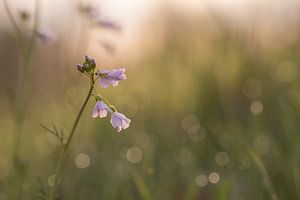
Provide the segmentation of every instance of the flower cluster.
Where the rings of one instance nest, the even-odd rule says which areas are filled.
[[[90,58],[86,55],[85,58],[85,62],[82,64],[77,64],[77,69],[82,73],[86,73],[92,77],[89,78],[92,78],[94,72],[93,72],[96,67],[96,65],[95,60]]]
[[[126,79],[125,69],[123,68],[112,70],[103,70],[95,72],[96,65],[95,60],[85,56],[85,60],[83,64],[78,64],[77,67],[78,71],[85,74],[90,78],[93,85],[97,79],[101,87],[106,88],[110,86],[116,87],[119,81]],[[96,92],[92,94],[95,96],[96,103],[93,110],[92,115],[93,118],[103,118],[110,114],[111,116],[110,122],[113,128],[115,128],[119,133],[123,129],[128,129],[131,120],[121,113],[117,112],[116,108],[112,105],[102,96]]]

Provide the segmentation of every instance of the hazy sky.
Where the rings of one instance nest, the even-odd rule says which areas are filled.
[[[196,18],[198,14],[207,12],[206,8],[212,9],[221,13],[223,18],[224,16],[235,23],[239,23],[246,26],[249,21],[256,19],[255,23],[264,23],[271,24],[276,23],[276,27],[281,24],[285,25],[295,21],[299,21],[300,15],[300,0],[207,0],[93,0],[89,1],[53,0],[40,0],[42,5],[41,9],[42,17],[40,30],[54,32],[58,34],[63,33],[66,35],[78,33],[80,28],[80,16],[78,13],[78,3],[90,3],[95,6],[99,7],[100,11],[102,17],[120,23],[124,28],[122,36],[111,38],[111,35],[105,34],[101,34],[104,38],[132,49],[130,46],[146,38],[144,32],[147,32],[149,27],[146,27],[161,22],[158,18],[162,8],[170,7],[176,10],[178,14],[187,17]],[[14,15],[18,15],[18,11],[25,10],[32,12],[34,0],[7,0],[9,3]],[[12,27],[7,23],[8,19],[3,9],[3,5],[1,0],[0,7],[0,29],[4,27]]]

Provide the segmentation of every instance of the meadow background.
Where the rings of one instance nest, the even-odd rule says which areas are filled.
[[[36,199],[43,190],[49,190],[59,150],[58,141],[38,125],[42,123],[50,127],[54,124],[68,133],[88,89],[88,80],[77,71],[76,64],[81,63],[86,54],[96,59],[98,69],[126,68],[127,80],[121,82],[117,88],[101,89],[104,96],[132,121],[130,127],[119,134],[110,126],[109,119],[92,119],[91,114],[94,104],[93,99],[89,102],[72,142],[59,188],[60,199],[83,200],[109,199],[144,200],[161,199],[184,200],[229,200],[300,199],[300,82],[299,78],[300,50],[300,3],[296,0],[256,0],[170,1],[139,1],[135,0],[113,1],[87,1],[7,0],[15,25],[9,19],[2,0],[0,7],[0,194],[0,200],[23,199]]]

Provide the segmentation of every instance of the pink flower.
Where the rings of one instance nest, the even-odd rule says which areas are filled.
[[[122,129],[126,129],[128,128],[131,121],[130,119],[129,119],[124,115],[118,112],[112,112],[111,116],[111,120],[110,121],[112,125],[112,127],[116,129],[118,131],[116,132],[120,132]]]
[[[123,68],[119,68],[121,69],[116,69],[111,71],[107,70],[103,70],[98,73],[99,77],[100,77],[100,81],[99,82],[102,87],[105,88],[109,87],[109,85],[113,85],[111,86],[116,87],[118,85],[118,81],[121,80],[125,80],[126,78],[125,69]]]
[[[101,101],[97,101],[92,113],[92,117],[95,118],[99,116],[101,118],[103,118],[107,116],[108,112],[112,112],[106,104]]]

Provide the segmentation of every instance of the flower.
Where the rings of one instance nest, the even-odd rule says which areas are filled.
[[[121,80],[125,80],[126,78],[125,69],[123,68],[119,68],[121,69],[116,69],[111,71],[107,70],[103,70],[98,73],[99,77],[100,77],[100,81],[99,82],[102,87],[105,88],[109,87],[109,85],[113,85],[111,86],[116,87],[118,85],[118,81]]]
[[[82,73],[86,72],[87,73],[91,76],[93,75],[94,71],[95,67],[96,69],[96,64],[95,59],[93,59],[89,57],[86,54],[85,58],[85,62],[84,60],[83,64],[78,64],[76,65],[79,72],[80,71]]]
[[[93,69],[95,69],[96,65],[95,59],[88,57],[90,56],[85,55],[85,59],[84,66],[86,67],[86,71],[88,72],[92,70]]]
[[[116,128],[117,132],[119,132],[123,129],[127,129],[128,128],[131,121],[131,120],[126,117],[126,116],[121,113],[117,112],[113,112],[111,115],[111,119],[110,121],[112,125],[113,128]]]
[[[95,59],[88,57],[90,56],[85,55],[85,63],[91,65],[95,66],[96,64]]]
[[[103,20],[101,19],[96,22],[98,26],[102,27],[103,28],[109,29],[117,31],[120,31],[121,30],[121,26],[119,24],[112,22],[114,21]]]
[[[83,65],[79,64],[77,64],[77,68],[79,72],[80,71],[82,73],[84,73],[84,69]]]
[[[50,42],[50,41],[55,39],[55,37],[50,34],[52,33],[38,31],[34,30],[30,30],[30,35],[33,36],[38,39],[42,42],[46,43]]]
[[[103,118],[107,116],[108,112],[112,112],[106,104],[101,101],[97,101],[92,113],[92,117],[95,118],[99,116],[101,118]]]

